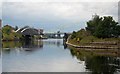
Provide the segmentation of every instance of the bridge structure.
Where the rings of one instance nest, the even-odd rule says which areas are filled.
[[[63,38],[63,37],[65,33],[61,32],[63,33],[60,32],[58,33],[44,33],[44,36],[48,38]]]
[[[23,35],[28,35],[32,36],[33,35],[37,35],[41,33],[38,33],[38,30],[34,28],[28,27],[30,26],[25,26],[25,27],[17,29],[15,32],[20,33]]]
[[[66,33],[58,31],[54,33],[43,33],[43,31],[41,31],[38,29],[32,28],[28,26],[25,26],[25,27],[17,29],[15,32],[22,34],[26,39],[30,39],[34,36],[39,36],[43,38],[46,38],[44,37],[49,38],[63,38],[65,34]],[[68,33],[66,34],[70,34],[72,33]]]
[[[25,26],[25,27],[17,29],[15,32],[23,35],[24,39],[27,40],[31,40],[32,39],[34,35],[38,35],[42,33],[39,33],[39,31],[37,29],[29,27],[30,26]]]

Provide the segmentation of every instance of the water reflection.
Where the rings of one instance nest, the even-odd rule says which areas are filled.
[[[76,49],[72,47],[70,47],[64,43],[63,43],[61,39],[50,39],[46,40],[42,40],[23,42],[3,42],[2,47],[3,45],[3,71],[6,72],[43,72],[92,72],[92,74],[106,74],[106,72],[111,72],[108,74],[113,74],[119,72],[120,74],[120,56],[119,54],[120,50],[110,50],[105,51],[101,50],[97,51],[92,50]]]
[[[50,39],[52,40],[43,40],[45,45],[56,45],[58,47],[63,45],[60,39],[54,39],[56,40]]]
[[[86,57],[86,62],[85,60],[86,65],[86,69],[88,69],[94,73],[92,74],[106,74],[106,72],[110,72],[108,73],[113,74],[118,71],[119,68],[120,70],[120,66],[119,62],[120,64],[120,59],[117,59],[117,57],[113,57],[101,56],[92,56],[94,57],[89,58],[91,57]]]
[[[103,54],[105,55],[101,54],[103,55],[99,54],[96,54],[96,51],[87,51],[83,49],[84,50],[80,49],[82,50],[76,50],[78,49],[71,48],[70,51],[72,56],[75,57],[80,61],[83,60],[81,61],[85,61],[86,69],[87,70],[91,71],[92,73],[93,74],[106,74],[107,71],[108,73],[109,74],[119,73],[118,72],[120,73],[120,57],[117,55],[119,54],[117,54],[113,56],[112,54],[113,54],[115,53],[112,51],[111,55],[109,55]],[[108,50],[107,52],[109,52]]]
[[[10,51],[14,51],[18,52],[23,51],[34,51],[38,49],[39,48],[43,48],[43,41],[39,40],[41,41],[24,41],[26,42],[19,41],[15,41],[3,42],[2,44],[3,48],[3,52],[10,53]]]
[[[28,50],[29,51],[24,51],[27,49],[22,47],[26,47],[30,46],[32,42],[29,44],[27,42],[27,45],[24,43],[21,44],[23,45],[19,47],[21,48],[17,48],[17,46],[12,47],[7,50],[6,50],[5,46],[3,49],[3,72],[67,72],[71,71],[72,73],[72,71],[77,72],[85,72],[84,63],[80,64],[78,64],[77,59],[72,58],[69,52],[69,50],[64,50],[63,43],[62,44],[62,39],[51,39],[47,40],[43,40],[41,41],[39,40],[34,42],[34,44],[32,45],[34,49],[33,48],[32,52]],[[39,46],[42,45],[44,46],[42,48],[38,48],[38,46]],[[33,46],[37,45],[37,47],[36,47]]]
[[[67,49],[67,44],[63,43],[64,49]]]
[[[43,41],[24,41],[26,42],[20,41],[11,41],[7,42],[2,42],[2,47],[5,48],[36,48],[43,47]]]
[[[20,48],[22,46],[22,42],[14,41],[10,41],[8,42],[2,42],[2,48],[16,48],[16,47]]]
[[[27,41],[23,43],[22,48],[35,48],[33,49],[38,48],[42,48],[43,46],[43,41],[41,40],[37,40],[39,41]]]

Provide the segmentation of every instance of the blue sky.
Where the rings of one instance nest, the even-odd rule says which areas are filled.
[[[2,5],[2,19],[4,20],[3,25],[9,24],[9,25],[13,26],[13,27],[17,25],[18,27],[22,27],[27,25],[31,27],[40,28],[44,29],[45,32],[57,32],[59,30],[63,32],[72,32],[74,30],[78,30],[85,27],[86,26],[86,22],[92,18],[92,15],[96,13],[101,16],[109,16],[107,15],[113,16],[116,21],[117,21],[118,17],[118,3],[116,2],[11,2],[7,1],[9,2],[4,2]]]

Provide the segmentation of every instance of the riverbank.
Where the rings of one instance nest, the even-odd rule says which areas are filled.
[[[67,42],[65,43],[76,48],[86,48],[99,49],[120,49],[120,47],[118,46],[113,46],[115,47],[111,46],[101,46],[93,45],[95,46],[87,45],[81,46],[83,45],[79,46],[81,45],[75,45]]]
[[[66,42],[68,48],[72,49],[72,51],[74,51],[78,53],[81,52],[85,52],[84,55],[88,55],[88,56],[92,54],[92,55],[99,56],[113,56],[111,57],[115,56],[119,57],[120,55],[120,47],[118,46],[113,46],[115,47],[111,46],[107,47],[108,46],[103,45],[105,46],[98,46],[97,44],[93,45],[88,45],[90,46],[86,45],[78,45],[72,44],[68,42]]]
[[[86,48],[99,49],[120,49],[120,39],[118,38],[111,38],[101,39],[90,36],[86,37],[84,37],[84,38],[78,41],[76,39],[72,39],[69,37],[66,43],[67,44],[76,48]]]

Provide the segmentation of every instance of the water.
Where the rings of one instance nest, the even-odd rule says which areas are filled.
[[[31,42],[3,42],[3,51],[2,53],[3,57],[3,61],[2,68],[3,72],[96,72],[100,73],[99,72],[103,73],[107,71],[107,72],[116,73],[120,73],[120,59],[118,55],[119,54],[101,55],[94,55],[94,53],[93,52],[89,52],[84,50],[80,50],[74,49],[71,47],[65,48],[67,47],[63,46],[63,40],[61,39],[45,39],[47,40],[42,40]]]

